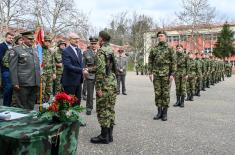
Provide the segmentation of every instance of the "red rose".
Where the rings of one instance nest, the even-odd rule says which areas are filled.
[[[57,104],[56,103],[52,103],[48,108],[49,111],[58,112],[59,109]]]

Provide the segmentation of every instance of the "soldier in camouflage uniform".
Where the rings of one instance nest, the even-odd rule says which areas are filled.
[[[63,40],[59,40],[61,41],[58,41],[57,45],[57,49],[56,50],[53,54],[54,60],[56,67],[56,79],[54,79],[54,94],[55,94],[62,91],[63,89],[61,83],[61,79],[63,71],[62,60],[62,54],[63,50],[66,46],[66,44]]]
[[[206,84],[208,72],[208,65],[207,60],[204,53],[201,54],[202,69],[202,85],[201,89],[202,91],[206,91],[205,88],[206,88]]]
[[[210,75],[211,79],[210,77],[211,81],[211,85],[214,85],[215,83],[216,76],[215,78],[216,70],[216,64],[214,58],[214,56],[212,55],[210,55],[211,65],[211,77]]]
[[[88,89],[85,91],[87,92],[86,103],[86,113],[87,115],[91,115],[91,112],[93,108],[93,98],[95,82],[95,73],[94,71],[90,71],[88,76],[86,78],[85,76],[86,86],[84,89]],[[97,46],[98,38],[94,37],[91,37],[89,38],[90,42],[90,47],[87,51],[83,53],[83,60],[84,68],[90,68],[95,67],[95,59],[97,48]]]
[[[181,45],[177,45],[176,48],[177,53],[176,54],[177,69],[176,72],[175,77],[176,91],[177,101],[174,105],[175,107],[177,106],[184,107],[184,101],[186,94],[186,86],[188,75],[188,66],[189,68],[188,60],[189,62],[187,54],[184,53],[183,46]]]
[[[232,66],[230,62],[229,62],[225,64],[226,75],[227,77],[231,77],[232,73]]]
[[[203,58],[204,56],[203,60],[205,61],[206,65],[206,75],[205,84],[207,88],[210,88],[210,81],[211,67],[211,62],[208,55],[203,54]]]
[[[43,72],[41,77],[42,81],[42,86],[43,102],[48,102],[49,100],[53,95],[53,89],[52,84],[53,86],[53,80],[56,79],[56,67],[54,59],[54,57],[53,53],[51,49],[49,49],[51,44],[51,39],[50,37],[46,35],[44,38],[44,42],[42,48],[43,46]]]
[[[148,60],[149,70],[149,76],[151,81],[153,81],[155,96],[155,103],[158,108],[158,112],[156,116],[155,115],[154,120],[162,119],[162,121],[166,121],[167,119],[167,110],[169,106],[170,100],[170,83],[173,78],[176,68],[176,62],[174,50],[168,46],[168,45],[166,41],[167,34],[163,31],[159,31],[157,34],[158,40],[159,38],[159,43],[154,47],[150,50],[149,61]]]
[[[202,81],[202,64],[201,60],[200,55],[199,53],[196,53],[196,59],[195,59],[197,68],[196,73],[196,79],[195,83],[196,81],[195,86],[195,94],[196,96],[200,96],[200,93]]]
[[[139,75],[139,68],[140,68],[138,63],[136,61],[135,66],[136,75]]]
[[[91,138],[91,142],[94,143],[103,143],[108,144],[108,143],[113,141],[113,135],[112,137],[114,123],[115,119],[115,112],[114,108],[116,100],[117,93],[116,90],[117,86],[116,75],[116,63],[114,54],[110,45],[109,42],[111,38],[109,34],[105,31],[101,31],[100,33],[99,31],[99,42],[101,47],[97,52],[95,61],[96,67],[96,80],[96,85],[95,83],[96,91],[96,108],[98,121],[101,127],[101,133],[99,136]],[[88,71],[90,72],[91,71],[88,67]]]
[[[189,53],[189,64],[188,62],[189,66],[188,72],[187,87],[186,85],[187,89],[187,97],[186,101],[193,101],[193,98],[195,89],[195,85],[196,75],[197,67],[195,59],[193,53]]]

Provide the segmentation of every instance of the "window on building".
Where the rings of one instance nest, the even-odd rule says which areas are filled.
[[[168,42],[172,42],[172,36],[168,36],[167,39]]]
[[[213,34],[212,36],[212,40],[216,41],[218,37],[217,34]]]
[[[211,40],[212,39],[212,35],[210,34],[205,34],[203,35],[204,37],[203,36],[204,40]]]
[[[182,35],[181,37],[180,35],[180,40],[183,41],[187,41],[187,36],[186,35]]]
[[[204,53],[211,53],[212,52],[212,48],[204,48]]]
[[[173,36],[173,41],[179,41],[179,36]]]

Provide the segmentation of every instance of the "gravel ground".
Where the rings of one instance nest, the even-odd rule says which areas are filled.
[[[170,107],[168,111],[168,121],[164,122],[155,120],[152,119],[157,110],[154,103],[153,87],[147,76],[136,76],[133,72],[129,72],[127,76],[127,96],[121,95],[118,96],[116,106],[116,124],[114,130],[114,141],[108,145],[102,144],[90,144],[90,138],[99,134],[100,130],[95,111],[94,109],[91,116],[86,116],[84,111],[83,115],[87,123],[87,126],[80,128],[78,148],[78,155],[149,155],[168,154],[181,155],[185,154],[202,155],[206,154],[217,155],[235,155],[235,96],[234,92],[235,88],[235,77],[230,78],[212,87],[205,92],[201,92],[201,97],[194,97],[195,101],[185,103],[185,108],[176,108],[172,106],[175,101],[175,86],[172,84],[171,95],[171,100]],[[82,105],[85,105],[84,100]]]

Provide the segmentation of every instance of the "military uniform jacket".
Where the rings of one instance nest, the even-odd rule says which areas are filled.
[[[191,78],[195,77],[197,69],[197,67],[195,59],[191,59],[190,57],[189,62],[189,67],[188,74],[189,78]]]
[[[64,51],[58,48],[57,49],[53,54],[55,56],[53,56],[55,61],[55,65],[56,64],[62,63],[62,51]],[[62,75],[63,71],[63,67],[57,67],[56,65],[56,75]]]
[[[176,75],[179,76],[186,76],[188,73],[189,63],[188,65],[189,61],[188,63],[188,57],[185,53],[181,52],[177,52],[176,54],[176,58],[177,62],[176,60],[177,66]]]
[[[88,49],[87,51],[83,53],[83,60],[84,68],[94,67],[95,65],[95,53],[92,49]],[[89,71],[89,74],[88,79],[92,79],[91,80],[95,79],[95,72],[93,71]]]
[[[54,55],[52,51],[51,50],[47,48],[43,48],[43,75],[53,76],[51,75],[56,73],[56,68],[54,59]]]
[[[196,58],[195,60],[196,62],[196,75],[199,77],[203,76],[202,75],[202,64],[201,60]]]
[[[117,64],[117,72],[118,70],[117,74],[120,75],[125,75],[126,74],[127,66],[127,57],[122,54],[121,57],[119,54],[116,58]],[[122,70],[124,71],[121,71]]]
[[[149,57],[149,70],[150,74],[154,74],[156,76],[169,76],[174,74],[176,69],[176,61],[175,54],[173,49],[168,47],[168,44],[165,42],[160,42],[158,45],[151,49]]]
[[[40,84],[40,75],[39,60],[36,48],[28,47],[25,45],[19,45],[21,46],[17,46],[10,50],[9,59],[9,63],[10,63],[9,67],[11,75],[12,83],[13,85],[26,86],[39,86]]]

